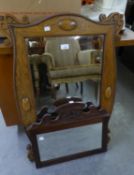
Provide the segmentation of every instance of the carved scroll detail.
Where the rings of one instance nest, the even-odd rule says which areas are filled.
[[[73,102],[69,103],[66,103],[57,107],[53,113],[48,113],[46,110],[44,116],[39,120],[31,125],[32,126],[29,126],[28,130],[35,129],[42,127],[53,127],[65,124],[69,124],[68,125],[72,123],[84,121],[87,122],[87,121],[96,117],[102,116],[109,117],[109,115],[105,110],[95,106],[90,102],[85,103],[87,104],[80,102]]]
[[[4,40],[4,45],[9,46],[11,45],[11,41],[10,34],[8,28],[8,24],[28,24],[29,22],[29,20],[27,16],[23,16],[21,20],[18,20],[16,17],[9,14],[5,14],[7,15],[0,16],[0,35],[3,37],[8,38]]]
[[[99,17],[100,22],[103,24],[114,24],[115,26],[115,34],[118,39],[120,38],[120,34],[123,28],[123,15],[119,13],[112,13],[108,16],[104,15],[106,14],[101,14]]]
[[[26,150],[27,148],[27,155],[28,159],[32,162],[35,161],[33,149],[31,144],[28,144]]]

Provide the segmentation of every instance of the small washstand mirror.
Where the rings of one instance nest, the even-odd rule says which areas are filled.
[[[35,24],[29,25],[14,25],[10,26],[14,43],[14,68],[15,90],[16,98],[21,119],[32,144],[36,165],[38,167],[72,159],[95,153],[104,152],[107,148],[107,143],[108,123],[113,104],[115,84],[115,66],[113,42],[113,26],[110,24],[104,25],[91,21],[88,19],[79,15],[73,14],[61,14],[59,15],[47,18]]]

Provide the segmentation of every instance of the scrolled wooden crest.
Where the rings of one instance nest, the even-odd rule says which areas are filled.
[[[0,16],[0,34],[2,37],[6,37],[7,38],[4,42],[5,45],[10,46],[11,44],[11,39],[10,34],[8,28],[8,24],[28,24],[29,22],[29,20],[27,16],[23,16],[21,20],[19,20],[14,16],[9,14],[5,14],[5,15]]]
[[[106,14],[101,14],[99,17],[100,22],[104,24],[112,24],[110,23],[115,24],[115,35],[117,38],[118,40],[120,38],[120,34],[123,29],[123,22],[124,24],[123,19],[123,15],[119,13],[112,13],[108,16],[104,15]]]

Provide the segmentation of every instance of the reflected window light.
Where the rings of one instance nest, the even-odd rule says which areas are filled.
[[[34,47],[38,46],[38,42],[36,41],[28,41],[29,43],[29,47]]]
[[[69,48],[69,44],[61,44],[60,47],[61,50],[68,50]]]
[[[29,46],[32,47],[32,43],[33,42],[29,41]]]
[[[41,4],[42,2],[42,0],[38,0],[38,4]]]
[[[76,40],[80,39],[80,36],[79,36],[72,37]]]
[[[40,136],[39,139],[39,141],[44,141],[46,139],[42,136]]]
[[[70,104],[73,104],[75,102],[73,101],[69,101]]]

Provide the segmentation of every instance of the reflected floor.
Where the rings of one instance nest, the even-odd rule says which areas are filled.
[[[66,89],[65,84],[60,84],[60,88],[57,90],[56,91],[56,99],[52,98],[52,93],[51,91],[45,92],[44,91],[44,95],[41,95],[36,98],[36,101],[37,111],[40,110],[41,107],[45,105],[49,107],[49,108],[53,108],[53,102],[57,99],[70,96],[74,97],[78,97],[82,99],[83,102],[91,101],[96,106],[100,105],[99,104],[99,92],[100,82],[96,81],[92,81],[88,80],[89,81],[83,81],[83,92],[81,95],[80,90],[80,83],[78,83],[78,87],[77,88],[76,83],[68,83],[69,92],[67,93]]]

